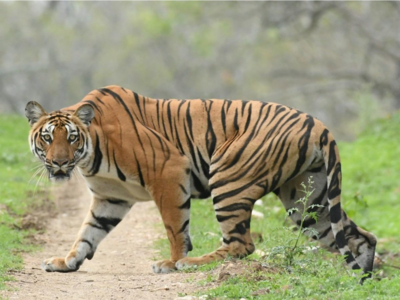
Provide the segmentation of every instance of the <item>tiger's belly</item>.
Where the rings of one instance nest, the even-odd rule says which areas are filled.
[[[136,202],[153,200],[152,196],[148,192],[140,183],[132,180],[128,180],[124,182],[118,179],[107,178],[103,177],[94,176],[94,177],[85,177],[89,188],[95,196],[104,199],[110,199],[123,200],[132,203]]]

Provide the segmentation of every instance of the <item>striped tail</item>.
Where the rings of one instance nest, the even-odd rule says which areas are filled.
[[[341,254],[345,256],[346,262],[351,269],[361,269],[360,265],[358,264],[349,248],[345,235],[343,227],[341,205],[340,201],[341,193],[341,176],[342,178],[340,158],[337,145],[333,137],[327,129],[325,129],[321,137],[321,146],[324,158],[325,165],[327,172],[327,178],[328,198],[331,226],[336,243]]]

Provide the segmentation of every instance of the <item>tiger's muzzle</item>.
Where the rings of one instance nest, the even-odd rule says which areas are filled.
[[[46,167],[48,171],[49,175],[49,179],[52,181],[61,181],[68,180],[70,179],[70,175],[75,165],[74,163],[66,159],[62,160],[58,159],[56,160],[52,160],[51,163],[46,163]]]

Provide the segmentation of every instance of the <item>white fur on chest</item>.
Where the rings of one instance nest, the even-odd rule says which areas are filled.
[[[132,203],[136,202],[153,200],[152,197],[145,188],[141,186],[139,182],[131,180],[123,181],[113,178],[102,177],[98,175],[91,177],[85,177],[85,179],[94,196],[98,197],[102,199],[112,199],[123,200]]]

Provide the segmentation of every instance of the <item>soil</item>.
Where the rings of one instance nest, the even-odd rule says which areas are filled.
[[[161,219],[154,202],[136,203],[130,212],[118,226],[102,242],[92,260],[86,260],[79,271],[70,273],[47,273],[40,268],[40,264],[44,259],[54,256],[65,256],[73,243],[90,203],[90,195],[83,180],[79,178],[74,178],[65,184],[56,187],[56,209],[58,214],[47,222],[47,230],[34,238],[43,242],[43,247],[41,251],[24,255],[25,267],[20,271],[14,271],[9,274],[16,279],[8,283],[9,289],[5,291],[0,291],[0,298],[13,299],[137,299],[175,299],[179,296],[192,294],[201,287],[195,282],[208,275],[201,273],[190,273],[152,274],[151,266],[155,258],[159,259],[157,252],[154,248],[153,242],[165,234],[160,226],[155,226],[156,222],[161,224]],[[194,297],[186,297],[180,299],[197,299]]]

